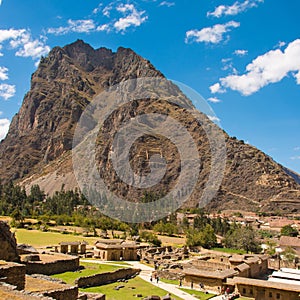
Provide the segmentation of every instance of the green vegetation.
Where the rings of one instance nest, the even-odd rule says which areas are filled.
[[[248,253],[249,252],[257,253],[261,250],[259,241],[256,236],[256,232],[254,231],[252,227],[249,226],[243,227],[239,225],[234,225],[228,232],[225,236],[225,237],[224,241],[225,247],[239,250],[243,249],[244,250]]]
[[[47,232],[43,232],[36,230],[35,230],[16,229],[16,236],[18,243],[22,243],[29,244],[35,247],[39,247],[51,245],[56,245],[61,242],[64,241],[69,242],[78,241],[82,241],[84,240],[91,244],[93,244],[96,242],[97,238],[79,236],[62,234],[62,233]]]
[[[69,284],[74,285],[75,280],[80,277],[89,276],[100,273],[108,272],[117,270],[118,269],[123,268],[120,266],[116,266],[108,264],[88,263],[80,263],[80,265],[85,268],[78,271],[61,273],[61,274],[52,275],[53,278],[57,278],[60,279]]]
[[[154,231],[159,233],[160,234],[164,234],[170,236],[174,236],[172,235],[178,234],[178,226],[174,224],[167,222],[169,223],[165,223],[161,221],[160,222],[155,225],[154,225],[153,229]]]
[[[121,299],[132,300],[137,299],[136,294],[141,294],[145,297],[151,295],[157,295],[161,297],[166,295],[168,293],[164,290],[160,289],[158,284],[158,287],[149,283],[138,277],[134,277],[136,278],[131,279],[126,283],[114,283],[102,286],[83,289],[80,290],[87,292],[99,293],[106,294],[106,298],[110,300],[117,300]],[[171,294],[172,299],[180,300],[181,298]],[[114,288],[121,285],[124,285],[124,287],[118,290],[114,290]],[[202,299],[207,299],[206,297]]]
[[[206,224],[204,228],[201,230],[189,230],[187,233],[187,243],[186,241],[187,246],[191,247],[196,246],[201,246],[209,249],[215,246],[217,242],[217,239],[213,228],[210,224]]]
[[[244,250],[240,250],[228,248],[223,248],[216,247],[212,248],[212,250],[219,251],[226,253],[233,254],[246,254],[246,251]]]
[[[281,230],[281,235],[284,236],[296,237],[298,235],[298,231],[295,227],[294,229],[291,225],[285,225],[287,226],[283,226]]]
[[[205,300],[213,298],[215,295],[210,294],[206,294],[203,292],[195,290],[180,288],[180,289],[189,294],[193,295],[199,299],[201,300]]]
[[[146,231],[141,231],[140,234],[140,239],[146,242],[148,242],[156,246],[161,246],[161,240],[158,239],[157,235],[154,234],[150,232]]]
[[[160,282],[161,281],[165,283],[176,285],[178,286],[179,284],[179,280],[174,280],[162,278],[160,278]]]

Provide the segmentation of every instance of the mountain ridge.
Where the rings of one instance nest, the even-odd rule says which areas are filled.
[[[77,184],[72,169],[71,154],[73,134],[77,123],[85,107],[93,100],[94,96],[108,88],[126,80],[144,77],[164,78],[163,74],[159,71],[147,60],[136,54],[133,50],[121,47],[115,52],[103,47],[94,49],[80,39],[73,43],[62,47],[56,47],[52,49],[47,57],[43,57],[36,71],[31,78],[31,86],[29,92],[25,95],[21,108],[13,119],[6,137],[0,144],[0,162],[1,170],[0,177],[2,181],[15,180],[27,187],[38,182],[47,193],[52,193],[64,184],[66,188],[75,188]],[[207,208],[215,210],[220,209],[244,207],[254,211],[277,209],[287,212],[298,212],[300,208],[300,191],[299,178],[291,171],[279,165],[268,156],[254,147],[230,137],[224,132],[227,150],[227,158],[225,174],[222,184],[217,194]],[[171,110],[193,134],[194,139],[198,140],[198,149],[205,157],[198,183],[190,201],[187,205],[195,206],[205,185],[209,171],[210,160],[208,141],[200,127],[196,126],[188,116],[185,121],[182,116],[184,112],[173,110],[158,103],[150,104],[146,103],[121,109],[119,113],[124,119],[129,118],[149,109],[153,104],[154,109]],[[109,179],[112,188],[137,199],[141,197],[136,191],[124,188],[118,178]],[[164,184],[171,184],[176,177],[176,159],[169,157],[172,164],[169,174]],[[113,130],[117,128],[117,114],[108,126]],[[149,139],[144,143],[143,147],[154,147],[154,141]],[[99,163],[108,172],[111,166],[104,160]],[[168,158],[168,153],[166,143],[162,141],[160,145]],[[133,161],[135,168],[140,169],[144,165]],[[141,157],[145,163],[147,157]]]

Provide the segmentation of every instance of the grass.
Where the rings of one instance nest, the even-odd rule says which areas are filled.
[[[172,280],[168,279],[160,278],[160,282],[161,281],[165,283],[176,285],[178,286],[179,284],[179,280]]]
[[[84,289],[80,289],[81,291],[88,292],[97,293],[101,293],[106,295],[106,299],[111,300],[118,300],[122,299],[131,300],[137,299],[136,294],[142,294],[143,297],[141,298],[152,295],[156,295],[161,297],[166,295],[168,293],[164,290],[160,289],[160,288],[149,283],[138,277],[134,277],[136,278],[131,279],[126,283],[114,283],[102,286],[88,288]],[[116,287],[120,285],[124,285],[124,287],[119,290],[114,290],[115,286]],[[171,294],[172,299],[180,300],[181,298]]]
[[[74,285],[75,280],[80,277],[89,276],[99,273],[114,271],[123,267],[117,266],[116,266],[108,264],[102,264],[86,263],[82,262],[80,265],[85,267],[85,268],[79,271],[71,272],[67,272],[59,274],[53,275],[51,277],[60,279],[69,284]]]
[[[247,252],[243,250],[240,250],[228,248],[212,248],[211,250],[223,252],[233,254],[246,254]]]
[[[85,240],[86,241],[90,244],[94,244],[99,238],[95,237],[85,237],[78,235],[68,235],[60,233],[46,232],[39,231],[37,230],[15,229],[16,238],[18,243],[22,243],[29,244],[35,247],[42,247],[50,245],[57,245],[62,241],[66,242],[81,241]]]
[[[201,300],[205,300],[209,299],[213,297],[215,297],[215,295],[211,294],[206,294],[203,292],[195,290],[187,289],[183,288],[179,288],[185,292],[195,296],[196,297]]]

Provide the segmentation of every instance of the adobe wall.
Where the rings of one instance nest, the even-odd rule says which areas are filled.
[[[6,222],[0,221],[0,246],[1,244],[0,251],[0,260],[10,261],[15,262],[19,262],[19,256],[17,250],[17,245],[15,235],[10,231],[10,227],[9,226]]]
[[[4,264],[0,264],[0,281],[16,286],[18,290],[20,290],[24,289],[25,285],[25,277],[26,267],[25,265],[9,262]]]
[[[82,277],[78,278],[75,282],[78,286],[80,288],[86,287],[97,286],[106,284],[118,281],[120,279],[128,279],[138,274],[141,270],[139,269],[125,268],[127,269],[120,269],[113,272],[109,272],[105,273],[97,274],[90,276]]]
[[[74,257],[70,258],[69,255],[67,259],[65,259],[61,258],[53,261],[48,262],[42,261],[32,261],[26,262],[26,273],[29,274],[39,274],[50,275],[67,272],[68,271],[76,271],[79,267],[79,257]]]

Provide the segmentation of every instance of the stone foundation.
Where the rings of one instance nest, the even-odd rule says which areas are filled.
[[[26,266],[26,274],[39,274],[50,275],[67,272],[68,271],[76,271],[79,267],[79,257],[60,254],[59,255],[55,254],[56,255],[44,254],[40,254],[40,261],[29,261],[25,262]]]
[[[0,262],[0,281],[10,284],[17,287],[18,291],[24,289],[25,285],[25,277],[26,267],[25,265],[9,262],[2,262],[2,265]]]

